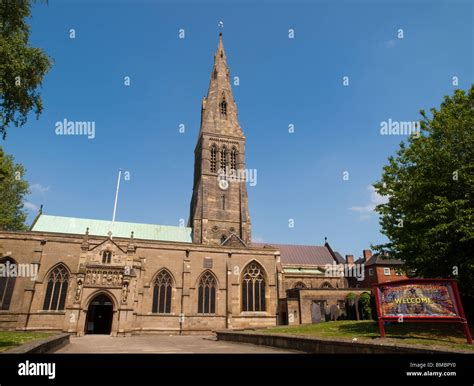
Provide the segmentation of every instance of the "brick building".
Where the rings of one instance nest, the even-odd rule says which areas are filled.
[[[378,254],[373,255],[371,250],[364,250],[362,257],[354,262],[353,255],[347,255],[347,260],[349,264],[355,263],[356,264],[364,264],[364,281],[358,281],[353,279],[349,279],[349,284],[354,287],[372,288],[373,284],[375,284],[404,279],[408,278],[403,268],[403,263],[401,260],[392,258]]]

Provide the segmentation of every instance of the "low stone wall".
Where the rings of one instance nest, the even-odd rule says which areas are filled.
[[[299,292],[299,304],[300,314],[299,323],[293,323],[296,324],[309,324],[313,323],[312,312],[312,308],[314,303],[324,302],[326,305],[325,313],[322,309],[321,313],[324,321],[326,315],[336,320],[340,317],[347,318],[347,311],[345,303],[347,295],[351,293],[359,297],[362,293],[366,292],[370,294],[371,289],[363,288],[352,288],[338,289],[334,288],[332,289],[301,289]],[[341,302],[343,305],[339,306]]]
[[[0,331],[15,331],[17,326],[18,320],[18,315],[14,313],[7,313],[9,314],[0,313]]]
[[[468,351],[461,351],[449,349],[425,348],[401,344],[377,342],[349,341],[335,338],[333,339],[297,336],[286,334],[258,333],[238,331],[217,331],[216,334],[218,340],[252,344],[269,346],[286,349],[300,351],[307,353],[328,354],[419,354],[452,353],[468,353]]]
[[[70,334],[64,333],[47,338],[30,342],[24,344],[9,350],[2,352],[2,354],[35,354],[52,353],[68,344],[70,340]]]

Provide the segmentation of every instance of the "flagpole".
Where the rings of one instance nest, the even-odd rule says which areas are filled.
[[[122,169],[119,169],[119,173],[118,176],[116,192],[114,206],[113,213],[112,224],[115,222],[116,210],[118,198],[120,184]]]

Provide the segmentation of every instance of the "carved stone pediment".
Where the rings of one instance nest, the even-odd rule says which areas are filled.
[[[113,253],[120,254],[126,254],[127,251],[121,247],[111,239],[109,238],[97,245],[90,249],[90,251],[101,250],[99,251],[106,250],[106,249],[112,251]]]
[[[123,265],[127,258],[127,254],[130,254],[130,252],[124,249],[113,241],[112,239],[108,239],[95,246],[87,253],[86,257],[89,264],[101,264]],[[107,256],[104,256],[104,252],[108,254]]]
[[[233,233],[232,232],[228,238],[223,241],[221,245],[223,246],[238,247],[242,248],[243,247],[247,247],[247,246],[243,240],[240,237]]]

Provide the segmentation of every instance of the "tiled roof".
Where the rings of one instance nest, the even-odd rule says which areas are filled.
[[[96,236],[108,236],[109,230],[116,237],[130,238],[132,230],[134,233],[134,238],[138,239],[160,241],[169,241],[191,243],[192,241],[191,234],[192,228],[185,227],[158,225],[122,222],[114,222],[102,220],[88,219],[45,215],[41,214],[36,220],[31,231],[84,235],[88,227],[89,229],[89,234]]]
[[[268,245],[280,251],[281,264],[296,265],[322,265],[331,264],[335,261],[328,249],[324,246],[295,245],[283,244],[278,244],[268,243],[266,244],[256,243],[251,244],[257,247],[263,247]]]
[[[366,264],[366,266],[377,265],[403,265],[403,263],[400,259],[396,259],[388,257],[381,256],[380,254],[375,254]]]
[[[299,275],[303,274],[320,275],[324,275],[324,271],[320,269],[314,268],[307,268],[303,267],[295,268],[284,267],[284,273],[287,274],[295,274]]]
[[[346,261],[339,252],[335,251],[334,253],[338,263],[343,264],[347,263],[346,262]]]
[[[379,254],[377,253],[371,257],[367,263],[366,263],[364,258],[362,257],[355,261],[356,264],[360,264],[364,263],[366,265],[364,266],[381,265],[402,265],[404,264],[402,260],[387,257],[383,257]]]

